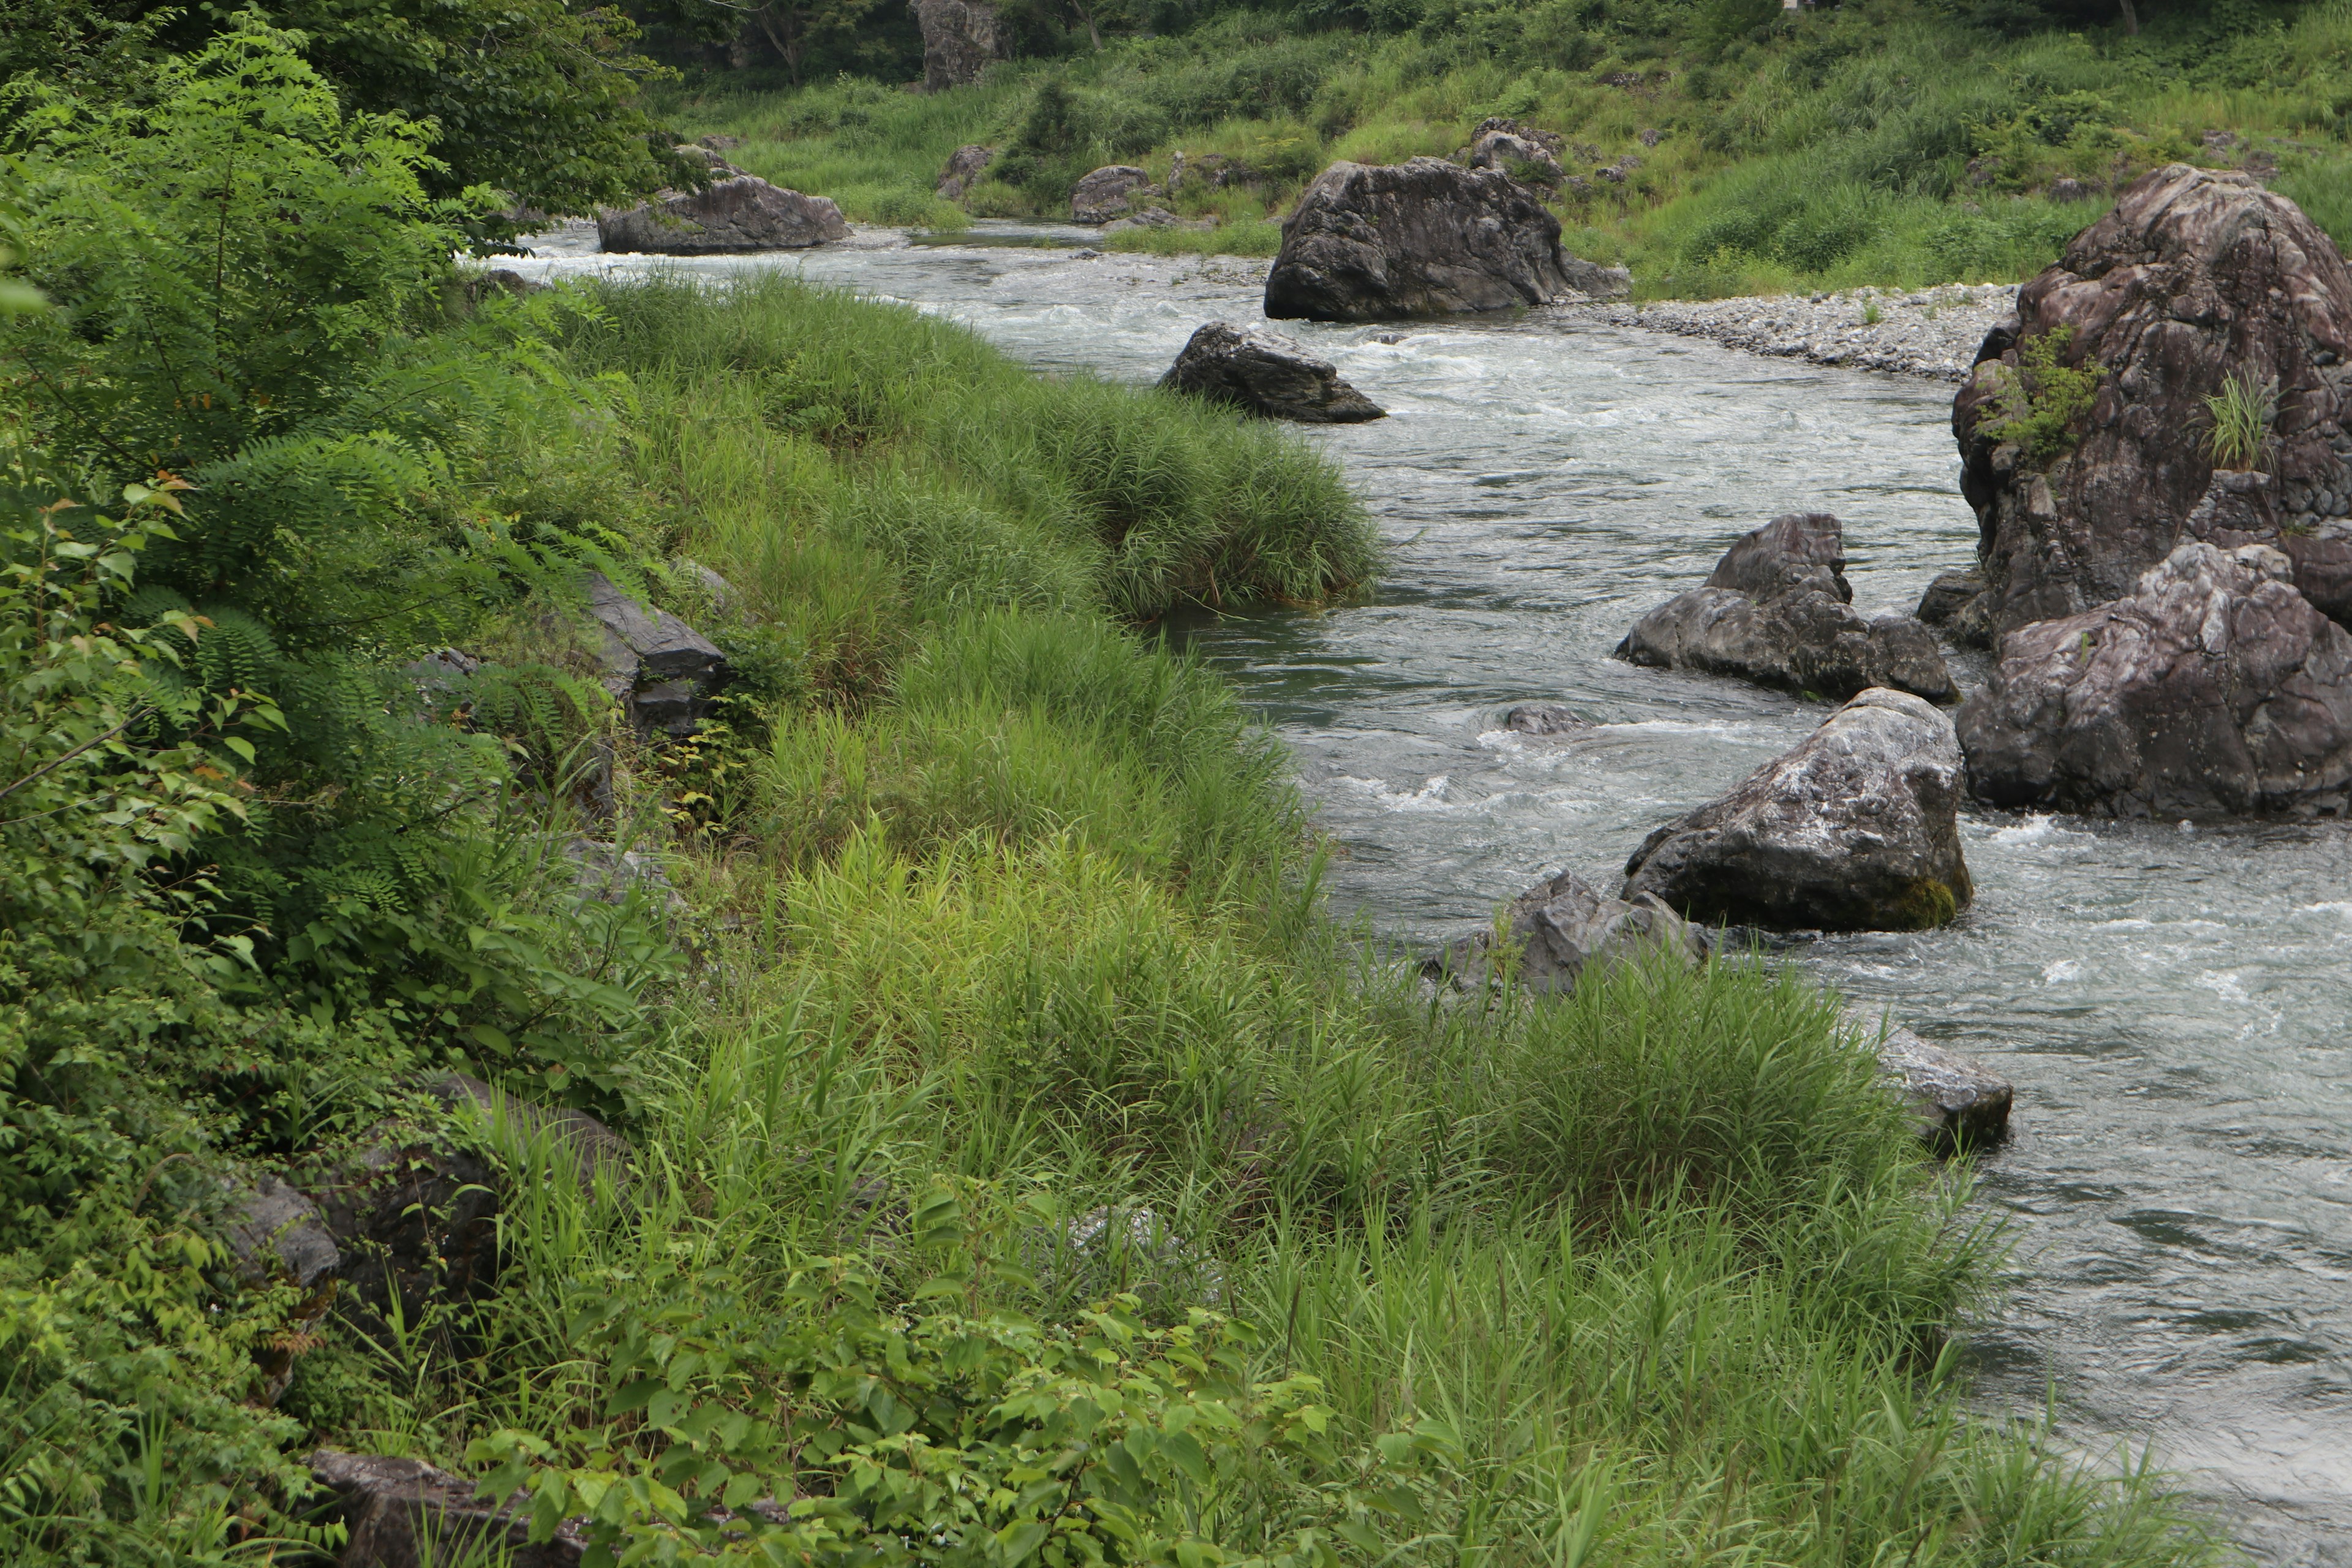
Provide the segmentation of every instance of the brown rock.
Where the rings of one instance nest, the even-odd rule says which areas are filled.
[[[1979,518],[1981,554],[1998,630],[2074,615],[2134,592],[2138,577],[2170,553],[2215,470],[2202,438],[2211,425],[2204,403],[2232,374],[2280,387],[2273,470],[2283,523],[2305,530],[2352,511],[2352,436],[2343,424],[2352,352],[2352,277],[2335,244],[2293,204],[2246,175],[2173,165],[2152,172],[2124,190],[2113,209],[2070,242],[2062,259],[2021,289],[2016,321],[1993,331],[1954,405],[1953,424],[1964,460],[1963,490]],[[2022,342],[2071,328],[2066,363],[2097,361],[2107,372],[2074,447],[2041,468],[1985,428],[2015,383]]]

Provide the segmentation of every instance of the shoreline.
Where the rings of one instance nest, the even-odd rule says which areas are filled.
[[[1987,332],[2014,310],[2015,285],[1948,285],[1905,292],[1867,288],[1833,295],[1741,297],[1714,300],[1595,301],[1559,306],[1565,312],[1615,324],[1711,340],[1730,348],[1768,357],[1798,359],[1828,367],[1907,374],[1955,384],[1966,379]]]

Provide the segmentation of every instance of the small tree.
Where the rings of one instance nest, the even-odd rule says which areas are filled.
[[[768,42],[784,62],[792,86],[803,86],[803,64],[812,47],[824,40],[853,31],[876,5],[877,0],[769,0],[750,13]]]

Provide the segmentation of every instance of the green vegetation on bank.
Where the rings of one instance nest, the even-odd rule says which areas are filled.
[[[2040,268],[2101,208],[2095,198],[2147,168],[2176,159],[2265,170],[2341,241],[2351,240],[2352,9],[2343,4],[2152,5],[2137,35],[2111,13],[2082,17],[2008,7],[1877,0],[1787,13],[1770,1],[1561,0],[1533,5],[1428,0],[1371,8],[1370,25],[1343,29],[1300,13],[1234,10],[1092,50],[1016,58],[992,68],[982,84],[925,97],[854,74],[794,92],[753,88],[723,72],[694,76],[674,106],[688,129],[747,138],[730,157],[776,182],[835,196],[855,218],[911,224],[942,221],[931,188],[950,151],[970,142],[998,147],[998,163],[965,204],[971,215],[1066,216],[1069,185],[1091,166],[1130,162],[1164,180],[1181,150],[1187,173],[1168,206],[1226,225],[1219,237],[1120,234],[1113,245],[1272,253],[1277,218],[1317,171],[1337,158],[1375,163],[1459,153],[1487,116],[1561,132],[1567,179],[1553,203],[1578,254],[1633,268],[1638,293],[1663,297],[2018,279]],[[2086,187],[2074,201],[2051,195],[2064,179]]]
[[[1433,996],[1321,909],[1316,843],[1283,754],[1212,674],[1160,646],[1150,624],[1177,605],[1314,606],[1360,591],[1380,563],[1368,523],[1329,462],[1297,435],[1153,391],[1029,374],[955,326],[773,279],[510,292],[450,259],[479,209],[434,188],[434,128],[353,108],[292,36],[249,14],[157,62],[129,97],[19,82],[4,216],[23,281],[0,296],[6,471],[0,583],[0,1560],[92,1565],[328,1562],[340,1548],[303,1465],[320,1446],[425,1458],[588,1531],[595,1562],[873,1565],[1650,1563],[2190,1565],[2217,1552],[2147,1477],[2098,1478],[2028,1431],[1970,1416],[1954,1331],[1983,1294],[1999,1240],[1963,1210],[1967,1173],[1930,1164],[1829,997],[1754,963],[1615,969],[1563,999]],[[501,1192],[497,1275],[433,1289],[422,1315],[348,1313],[230,1252],[240,1193],[276,1174],[297,1184],[386,1144],[476,1150]],[[691,739],[652,739],[624,722],[580,611],[593,568],[713,634],[737,677]],[[630,1141],[630,1167],[593,1180],[521,1105],[588,1109]],[[453,1068],[495,1084],[508,1109],[455,1118],[425,1088]],[[671,887],[583,877],[583,839],[646,856]]]

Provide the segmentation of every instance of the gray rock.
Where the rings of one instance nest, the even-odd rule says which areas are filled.
[[[1492,169],[1518,177],[1523,170],[1549,184],[1557,184],[1565,175],[1559,160],[1565,140],[1559,133],[1534,130],[1505,118],[1489,118],[1475,130],[1467,161],[1473,169]]]
[[[982,144],[968,144],[956,149],[942,170],[936,187],[936,195],[950,201],[961,200],[981,178],[993,156],[993,149]]]
[[[719,149],[698,142],[676,144],[671,149],[671,154],[681,162],[722,176],[739,176],[746,173],[727,161]]]
[[[836,205],[829,198],[805,195],[748,174],[719,179],[702,191],[673,195],[629,210],[601,213],[597,219],[600,246],[604,252],[687,256],[743,253],[806,247],[846,237],[848,231]]]
[[[1544,737],[1552,737],[1586,731],[1593,728],[1592,724],[1562,704],[1550,701],[1516,705],[1504,715],[1504,728],[1514,732]]]
[[[1334,366],[1286,337],[1255,327],[1239,328],[1218,321],[1199,328],[1158,384],[1163,389],[1189,393],[1232,404],[1265,416],[1310,423],[1354,423],[1384,417],[1384,412],[1338,375]]]
[[[1625,291],[1626,276],[1570,257],[1559,247],[1560,224],[1528,189],[1496,170],[1468,170],[1441,159],[1420,157],[1400,165],[1331,164],[1307,188],[1284,225],[1284,240],[1267,279],[1264,310],[1273,319],[1370,321],[1540,306],[1576,296],[1608,297]]]
[[[1916,695],[1874,688],[1855,697],[1797,747],[1757,771],[1728,794],[1654,831],[1629,860],[1622,897],[1653,893],[1690,920],[1783,930],[1915,930],[1943,924],[1969,903],[1973,890],[1958,837],[1957,810],[1962,785],[1962,761],[1951,721]]]
[[[563,1521],[549,1542],[533,1545],[529,1540],[531,1510],[526,1493],[497,1504],[478,1500],[474,1484],[415,1459],[322,1450],[310,1456],[311,1477],[332,1494],[348,1533],[338,1568],[415,1568],[494,1559],[506,1568],[578,1568],[588,1549],[577,1521]]]
[[[1003,57],[1003,47],[997,6],[987,0],[910,0],[909,11],[918,23],[923,41],[923,91],[935,92],[976,82],[987,66]]]
[[[1704,586],[1680,595],[1640,618],[1615,652],[1637,665],[1698,670],[1837,700],[1877,686],[1905,690],[1937,702],[1956,702],[1959,695],[1931,635],[1916,618],[1893,613],[1868,619],[1850,606],[1839,521],[1826,514],[1790,514],[1742,537],[1727,551]]]
[[[710,700],[733,674],[721,649],[667,610],[648,609],[598,572],[588,573],[589,612],[601,632],[599,657],[604,670],[603,685],[628,707],[634,722],[642,730],[684,736],[694,731]]]
[[[2336,517],[2288,527],[2279,507],[2276,482],[2271,475],[2258,471],[2218,470],[2183,525],[2183,540],[2201,541],[2227,552],[2249,544],[2265,544],[2284,553],[2293,564],[2294,584],[2309,603],[2338,624],[2352,627],[2352,525]]]
[[[2227,551],[2192,540],[2141,575],[2136,594],[2081,614],[2030,624],[2005,636],[1990,682],[1959,710],[1959,730],[1974,792],[1992,804],[2165,818],[2269,811],[2343,816],[2352,797],[2352,635],[2315,609],[2294,584],[2294,563],[2281,552],[2258,543]]]
[[[1924,593],[1915,616],[1921,624],[1941,629],[1962,647],[1987,648],[1991,647],[1990,601],[1986,582],[1980,569],[1971,568],[1939,574]]]
[[[2097,193],[2081,180],[2066,177],[2053,182],[2049,188],[2050,199],[2063,203],[2075,203],[2093,199]]]
[[[1566,994],[1589,971],[1660,950],[1676,952],[1691,963],[1704,962],[1711,948],[1706,931],[1687,922],[1657,898],[1646,894],[1629,901],[1608,897],[1571,871],[1563,871],[1523,893],[1511,904],[1507,928],[1507,939],[1518,952],[1518,980],[1535,993]],[[1487,981],[1491,931],[1483,929],[1451,944],[1423,965],[1423,976],[1476,989]]]
[[[317,1205],[304,1194],[274,1176],[265,1176],[251,1185],[232,1192],[233,1211],[225,1239],[241,1274],[256,1282],[284,1279],[306,1292],[313,1291],[340,1273],[342,1260],[333,1237]]]
[[[1077,224],[1105,225],[1129,211],[1135,195],[1152,185],[1149,174],[1142,169],[1126,164],[1098,167],[1082,177],[1073,189],[1071,199],[1072,216]]]
[[[486,1082],[470,1075],[451,1073],[427,1083],[426,1090],[450,1110],[478,1115],[488,1126],[503,1105],[507,1127],[518,1139],[531,1142],[546,1137],[569,1157],[574,1178],[583,1194],[592,1192],[600,1178],[619,1189],[630,1184],[635,1152],[629,1142],[596,1118],[574,1108],[543,1106],[499,1093]]]
[[[1897,1087],[1916,1116],[1923,1141],[1940,1154],[1987,1147],[2006,1138],[2014,1096],[2013,1085],[1976,1061],[1935,1045],[1885,1017],[1874,1017],[1859,1006],[1848,1005],[1847,1021],[1864,1041],[1875,1048],[1888,1083]]]

